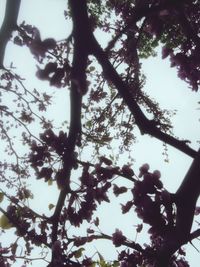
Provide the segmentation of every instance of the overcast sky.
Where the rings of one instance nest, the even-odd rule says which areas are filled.
[[[199,94],[191,91],[184,82],[177,79],[176,70],[169,67],[170,63],[166,60],[162,61],[159,53],[158,57],[147,60],[143,63],[143,71],[147,78],[145,89],[148,93],[160,103],[161,107],[168,109],[177,109],[177,115],[173,117],[175,135],[192,141],[192,147],[198,150],[198,145],[197,141],[200,135],[200,122],[199,124],[200,112],[198,109]],[[144,163],[148,162],[152,170],[157,169],[161,171],[163,180],[165,185],[171,192],[175,192],[183,178],[191,162],[191,158],[178,151],[168,146],[169,159],[169,163],[165,162],[162,153],[164,150],[161,142],[148,136],[139,136],[138,141],[134,147],[134,157],[136,161],[134,168],[136,169]],[[25,20],[26,23],[34,25],[39,28],[42,38],[52,37],[57,40],[61,40],[67,37],[71,30],[71,25],[66,24],[63,13],[66,4],[66,0],[22,0],[18,22]],[[7,47],[6,61],[9,64],[12,60],[17,67],[17,71],[28,79],[24,82],[31,88],[41,88],[49,90],[47,82],[37,81],[34,75],[36,70],[35,62],[27,49],[15,47],[11,44]],[[59,91],[56,96],[55,104],[49,112],[49,117],[58,118],[58,122],[66,119],[69,114],[67,108],[68,106],[67,91]],[[188,259],[190,258],[191,266],[196,266],[196,260],[199,259],[199,255],[192,246],[187,246],[189,252]],[[48,197],[51,202],[55,203],[57,196],[57,191],[49,189]],[[111,225],[108,225],[108,221],[105,217],[102,228],[104,229],[109,228],[109,230],[113,227],[114,232],[116,221],[111,221]],[[46,188],[41,187],[37,189],[38,196],[44,196]],[[0,5],[0,19],[2,19],[3,7],[6,0],[1,0]],[[124,217],[120,217],[120,221],[118,225],[126,228],[127,221],[122,221]],[[38,198],[36,196],[34,204],[35,207],[42,210],[42,206],[37,203]],[[106,209],[100,208],[102,213],[106,217]],[[124,157],[119,160],[125,163],[127,159]],[[16,267],[21,267],[20,263],[16,263]],[[131,223],[132,218],[131,216],[127,219]],[[113,218],[118,214],[112,214]],[[98,36],[99,41],[102,36]],[[110,252],[106,252],[108,256]],[[40,267],[46,266],[42,264]],[[197,242],[197,248],[199,247]]]

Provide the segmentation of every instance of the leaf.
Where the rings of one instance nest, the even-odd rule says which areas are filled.
[[[116,265],[114,265],[110,263],[105,261],[104,257],[102,255],[102,253],[101,255],[98,251],[97,253],[99,258],[98,265],[101,267],[114,267],[112,266],[116,267],[120,266],[115,264]]]
[[[113,267],[109,264],[104,260],[100,260],[98,263],[99,267]]]
[[[76,258],[80,258],[81,257],[83,252],[85,249],[83,248],[79,248],[78,250],[74,252],[74,257]]]
[[[90,129],[92,126],[92,121],[90,120],[91,121],[87,121],[85,124],[86,127]]]
[[[4,193],[0,192],[0,203],[3,201],[4,197]]]
[[[112,266],[115,267],[119,267],[120,265],[118,261],[114,261]]]
[[[33,199],[34,198],[33,194],[30,190],[25,188],[22,193],[23,195],[23,199]]]
[[[6,215],[3,214],[0,218],[0,227],[3,229],[9,229],[14,226],[10,223],[10,222]]]
[[[17,250],[18,245],[15,241],[15,243],[11,244],[11,251],[14,256],[16,254],[16,250]]]
[[[90,66],[89,68],[89,72],[91,72],[95,70],[95,67],[94,66]]]
[[[138,224],[136,229],[137,233],[140,233],[141,232],[143,228],[143,224]]]
[[[50,203],[48,206],[49,210],[51,210],[56,206],[54,204]]]
[[[51,179],[49,179],[48,182],[48,186],[51,186],[53,184],[53,180]]]
[[[98,228],[99,224],[99,217],[96,217],[96,219],[94,221],[95,226],[97,226]]]
[[[97,253],[99,257],[100,261],[105,261],[103,256],[98,252]]]

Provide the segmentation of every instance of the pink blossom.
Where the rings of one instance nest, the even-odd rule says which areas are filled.
[[[171,49],[167,47],[163,47],[162,50],[162,59],[164,59],[169,56],[169,54],[173,51]]]
[[[125,240],[126,242],[126,238],[123,234],[122,231],[121,231],[118,229],[117,228],[114,234],[113,232],[112,238],[113,244],[117,247],[121,246],[122,245]]]
[[[159,179],[161,176],[161,174],[159,170],[155,170],[153,173],[153,177]]]
[[[149,164],[145,163],[147,164],[143,164],[139,169],[140,173],[139,172],[139,177],[141,177],[146,173],[147,173],[150,167]]]

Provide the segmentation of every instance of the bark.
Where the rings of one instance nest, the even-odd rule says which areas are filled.
[[[200,173],[200,151],[198,153],[191,148],[183,141],[181,141],[161,131],[157,126],[154,121],[150,120],[145,116],[140,107],[132,95],[129,87],[123,80],[114,68],[110,62],[107,54],[101,47],[95,38],[93,34],[87,14],[87,7],[86,0],[80,2],[77,0],[70,1],[72,12],[72,17],[74,25],[74,36],[77,36],[77,40],[80,40],[79,47],[75,41],[74,48],[74,52],[78,50],[82,52],[79,54],[82,58],[80,64],[80,74],[85,70],[87,53],[95,56],[102,68],[106,79],[112,82],[127,105],[131,113],[134,115],[136,123],[140,130],[144,134],[148,134],[164,142],[169,144],[190,156],[195,158],[193,163],[190,168],[175,196],[177,208],[176,226],[165,238],[163,246],[157,255],[157,266],[168,266],[171,257],[180,246],[189,240],[190,232],[195,210],[196,202],[200,192],[200,178],[198,181],[198,177]],[[78,70],[74,70],[74,76],[80,78],[82,74],[78,75],[77,76]],[[86,51],[81,45],[81,39],[83,44],[89,48]],[[79,59],[77,58],[74,62]]]
[[[194,213],[196,205],[196,203],[200,194],[200,148],[198,152],[198,153],[193,162],[181,184],[177,191],[175,196],[176,200],[177,209],[176,224],[176,228],[182,237],[183,240],[187,240],[189,237],[193,220]]]
[[[0,34],[0,69],[3,68],[4,68],[3,65],[4,58],[6,46],[11,36],[12,32],[16,29],[17,29],[17,20],[21,2],[21,0],[7,0],[6,5],[6,9],[4,19],[1,27]]]
[[[81,130],[81,116],[82,96],[87,90],[86,73],[87,61],[89,53],[89,46],[83,40],[89,40],[85,30],[89,28],[89,19],[87,14],[87,10],[85,4],[85,0],[78,3],[74,0],[70,0],[69,5],[72,13],[73,27],[73,35],[72,33],[74,44],[73,59],[71,73],[70,103],[70,124],[68,136],[66,146],[65,152],[63,156],[63,171],[64,175],[63,179],[65,180],[64,186],[60,193],[59,197],[52,220],[53,224],[52,229],[52,246],[57,239],[58,229],[58,224],[60,216],[67,194],[70,193],[70,181],[71,171],[73,167],[73,163],[74,151],[77,144],[80,140]],[[57,261],[56,254],[52,252],[52,258],[51,262],[54,266],[53,262]],[[85,21],[80,24],[79,21]],[[87,31],[88,34],[92,31]]]
[[[168,267],[170,260],[171,256],[183,245],[195,238],[199,236],[200,232],[198,230],[191,234],[191,229],[193,221],[196,203],[200,194],[200,148],[196,156],[176,193],[174,197],[176,205],[177,210],[176,215],[175,226],[168,232],[164,238],[163,245],[157,253],[157,263],[156,267]]]

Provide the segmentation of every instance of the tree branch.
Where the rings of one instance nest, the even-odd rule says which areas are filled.
[[[158,128],[156,126],[155,122],[146,118],[146,117],[133,97],[129,88],[129,87],[122,79],[110,62],[107,55],[103,50],[98,43],[94,37],[92,41],[93,43],[93,54],[97,59],[100,65],[102,66],[105,77],[112,82],[127,105],[131,113],[134,115],[135,121],[140,130],[142,134],[148,134],[174,147],[192,157],[196,156],[197,152],[191,148],[183,141],[178,140],[175,138],[163,132]]]
[[[11,0],[7,0],[6,5],[6,9],[4,19],[1,27],[0,34],[0,69],[3,68],[4,68],[3,65],[4,58],[6,46],[10,38],[12,31],[16,29],[17,23],[18,14],[21,2],[21,0],[14,0],[16,1]]]
[[[65,152],[63,156],[63,171],[64,177],[61,177],[65,180],[64,182],[64,186],[61,191],[59,197],[55,210],[54,214],[52,217],[53,222],[52,233],[52,245],[57,240],[58,226],[59,219],[64,203],[67,194],[71,192],[70,187],[70,181],[71,171],[73,167],[74,159],[73,161],[75,147],[80,140],[81,130],[81,117],[82,95],[87,91],[86,72],[87,62],[89,51],[89,46],[82,41],[85,39],[86,31],[89,26],[89,19],[87,14],[86,1],[81,1],[70,0],[69,3],[72,14],[73,26],[73,31],[74,47],[72,67],[71,74],[71,81],[70,102],[71,106],[70,115],[70,125],[68,137]],[[52,264],[56,258],[56,254],[52,253]]]
[[[20,232],[18,233],[23,233],[22,235],[25,240],[27,239],[36,244],[43,244],[49,248],[50,248],[50,246],[48,242],[41,238],[41,236],[36,234],[33,237],[33,233],[32,235],[31,231],[24,229],[23,225],[21,223],[16,217],[10,216],[8,212],[7,212],[3,209],[0,206],[0,212],[4,214],[8,219],[11,224]]]
[[[157,127],[156,122],[148,119],[144,114],[136,101],[132,96],[131,91],[129,87],[122,79],[110,62],[107,55],[100,46],[93,34],[91,27],[90,22],[87,15],[87,6],[85,0],[80,3],[76,0],[72,1],[72,0],[70,2],[72,10],[72,16],[74,25],[75,36],[79,37],[80,44],[83,54],[83,59],[84,57],[85,49],[82,48],[83,44],[88,48],[87,53],[94,55],[99,63],[102,67],[106,79],[112,82],[127,105],[131,113],[134,115],[135,121],[140,130],[142,134],[148,134],[176,148],[190,156],[195,157],[197,152],[191,148],[183,141],[178,140],[175,138],[163,132]],[[161,8],[155,7],[156,10]]]
[[[193,162],[186,175],[176,193],[175,196],[177,208],[176,225],[177,231],[179,231],[182,238],[188,239],[190,232],[192,224],[197,200],[200,194],[200,148],[198,152],[198,153]]]
[[[164,238],[163,244],[157,253],[158,267],[167,267],[171,257],[181,246],[189,242],[193,239],[199,236],[200,230],[190,233],[193,221],[196,204],[198,198],[200,193],[200,148],[197,154],[182,183],[174,196],[175,201],[177,210],[176,213],[175,226],[170,229],[166,234]]]

